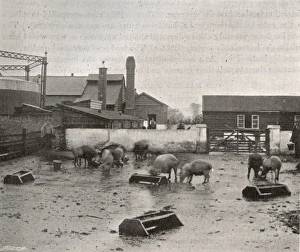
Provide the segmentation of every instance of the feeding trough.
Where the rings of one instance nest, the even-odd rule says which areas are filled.
[[[130,177],[129,182],[130,183],[139,183],[150,184],[159,185],[168,184],[169,182],[166,176],[156,176],[144,174],[139,174],[135,173]]]
[[[291,195],[291,193],[287,186],[283,184],[266,184],[264,185],[254,185],[245,187],[242,192],[243,196],[249,198],[255,199],[260,198],[264,198],[280,196],[287,196]]]
[[[34,181],[34,178],[31,172],[30,171],[26,171],[22,170],[21,171],[14,173],[10,175],[5,176],[4,180],[4,184],[22,184],[30,181]]]
[[[160,210],[162,211],[157,211],[140,216],[130,219],[125,219],[119,226],[119,233],[120,235],[143,236],[147,236],[151,233],[163,230],[165,230],[181,226],[183,226],[182,222],[178,218],[174,212],[172,211]]]

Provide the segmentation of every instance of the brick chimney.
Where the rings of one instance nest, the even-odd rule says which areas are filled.
[[[126,71],[127,69],[126,76],[126,104],[125,113],[134,116],[135,114],[135,106],[134,108],[135,102],[135,61],[133,56],[129,56],[127,59],[126,64]]]
[[[98,100],[101,101],[102,101],[102,110],[106,110],[106,99],[107,81],[107,68],[105,68],[104,64],[104,60],[103,62],[103,67],[99,68],[99,72],[98,87]]]

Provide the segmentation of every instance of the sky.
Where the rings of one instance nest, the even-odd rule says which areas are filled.
[[[187,109],[191,103],[202,103],[202,95],[300,95],[300,2],[288,0],[187,0],[183,1],[167,0],[50,0],[0,0],[0,50],[43,56],[47,50],[47,75],[71,75],[80,76],[98,72],[103,60],[108,74],[126,74],[126,57],[133,56],[136,62],[135,85],[138,93],[145,92],[162,101],[172,108]],[[0,58],[0,64],[24,64],[24,62]],[[3,75],[20,75],[24,72],[2,72]],[[40,74],[40,67],[32,70],[31,75]]]

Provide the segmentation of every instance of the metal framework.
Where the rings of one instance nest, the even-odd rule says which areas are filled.
[[[0,50],[0,57],[9,58],[28,61],[28,65],[0,65],[0,70],[8,71],[9,70],[25,70],[25,80],[29,81],[29,73],[31,69],[36,67],[42,65],[41,70],[41,90],[40,103],[40,107],[43,108],[45,107],[46,90],[46,86],[47,64],[47,52],[45,52],[45,56],[44,57],[40,56],[25,54],[6,51],[4,51]]]

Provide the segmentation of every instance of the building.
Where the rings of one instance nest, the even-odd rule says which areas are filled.
[[[46,106],[49,107],[54,106],[58,103],[70,104],[73,102],[77,102],[90,99],[91,100],[98,101],[98,74],[90,74],[87,76],[47,76]],[[107,74],[107,97],[108,95],[107,110],[118,111],[124,107],[125,99],[125,82],[124,75],[120,74]]]
[[[69,76],[47,76],[47,81],[45,105],[47,109],[54,108],[57,104],[61,104],[91,107],[92,103],[95,104],[100,101],[102,110],[119,112],[136,117],[141,117],[145,121],[149,122],[151,119],[155,119],[157,125],[167,125],[167,120],[168,106],[150,95],[145,93],[137,94],[135,86],[135,58],[131,56],[126,59],[126,77],[122,74],[107,74],[108,69],[104,67],[99,68],[99,72],[96,74],[90,74],[87,76],[75,76],[72,74]],[[33,82],[38,83],[40,80],[39,76],[29,78]],[[23,77],[15,77],[22,79]]]
[[[141,128],[143,123],[143,119],[135,117],[118,112],[114,111],[102,110],[98,110],[93,108],[76,106],[71,106],[63,104],[57,104],[58,108],[59,108],[57,116],[62,119],[60,124],[65,128],[103,128],[120,129],[124,129]]]
[[[123,74],[107,74],[105,68],[104,69],[106,77],[106,100],[105,109],[111,111],[115,111],[119,112],[120,111],[124,112],[125,104],[125,79]],[[74,101],[78,101],[80,99],[88,99],[102,101],[101,93],[99,98],[99,74],[89,74],[86,81],[86,86],[80,98],[79,98]]]
[[[153,97],[148,94],[143,92],[135,97],[135,114],[139,117],[143,118],[148,121],[148,126],[151,119],[152,119],[159,124],[167,124],[168,116],[167,111],[168,113],[168,106],[162,102]]]
[[[268,125],[280,125],[281,130],[292,130],[295,120],[300,120],[300,96],[234,96],[230,95],[226,96],[218,95],[204,95],[202,104],[203,108],[203,121],[207,126],[209,130],[241,129],[242,130],[264,131]]]

